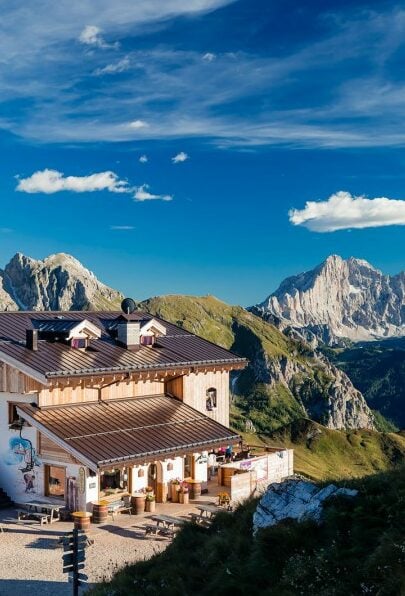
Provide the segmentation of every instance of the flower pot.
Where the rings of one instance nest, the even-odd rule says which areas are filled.
[[[145,500],[145,511],[151,513],[155,512],[155,508],[156,504],[155,500]]]
[[[179,492],[179,502],[182,504],[188,504],[189,502],[189,493],[187,492]]]
[[[176,484],[172,483],[171,486],[171,499],[173,503],[178,503],[179,501],[179,484]]]

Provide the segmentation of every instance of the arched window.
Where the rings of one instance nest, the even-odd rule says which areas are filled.
[[[217,391],[216,389],[211,387],[206,392],[206,408],[209,412],[210,411],[214,410],[217,406]]]

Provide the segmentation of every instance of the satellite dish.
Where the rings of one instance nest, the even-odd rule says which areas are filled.
[[[122,311],[126,314],[130,314],[134,312],[136,309],[136,305],[135,301],[131,298],[125,298],[121,303],[121,307]]]

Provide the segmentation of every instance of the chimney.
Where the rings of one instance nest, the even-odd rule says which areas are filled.
[[[119,343],[128,349],[134,349],[140,346],[140,321],[126,321],[121,323],[117,327],[117,339]]]
[[[38,349],[38,330],[36,329],[27,329],[26,332],[26,345],[27,349],[29,349],[33,351],[37,351]]]

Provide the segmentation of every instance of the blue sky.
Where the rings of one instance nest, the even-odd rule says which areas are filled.
[[[138,299],[163,293],[213,294],[232,303],[251,304],[265,298],[284,277],[312,267],[333,253],[364,258],[390,274],[404,269],[405,93],[405,9],[390,2],[302,2],[261,0],[144,0],[86,1],[16,0],[12,3],[1,0],[0,49],[4,59],[0,65],[0,181],[1,185],[0,258],[3,266],[17,250],[39,259],[54,252],[70,252],[109,284]]]

